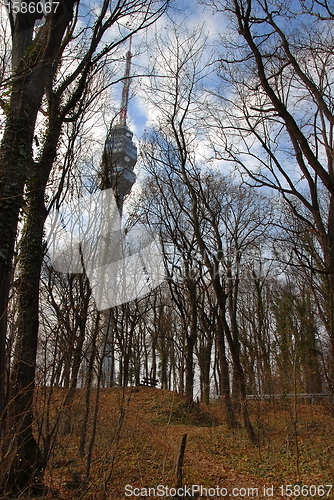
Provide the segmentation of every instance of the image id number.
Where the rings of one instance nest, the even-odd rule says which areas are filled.
[[[48,14],[52,12],[56,13],[58,7],[60,2],[34,2],[16,1],[11,2],[6,2],[6,6],[8,10],[14,14],[21,13],[23,14],[28,13],[32,14],[35,13],[44,14]]]
[[[330,485],[291,485],[279,486],[279,491],[280,489],[281,496],[288,496],[297,497],[302,496],[306,497],[310,496],[313,497],[317,496],[324,497],[329,497],[330,493],[332,489],[333,485]]]

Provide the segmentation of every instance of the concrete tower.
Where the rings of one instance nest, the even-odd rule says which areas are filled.
[[[121,209],[124,197],[130,193],[132,187],[136,180],[136,176],[133,170],[137,160],[137,149],[132,140],[133,134],[126,124],[129,95],[131,60],[131,38],[130,41],[130,47],[126,57],[126,66],[123,86],[121,107],[119,117],[119,122],[116,126],[112,126],[109,131],[105,144],[102,165],[102,169],[100,175],[100,184],[102,189],[113,188],[118,206]]]

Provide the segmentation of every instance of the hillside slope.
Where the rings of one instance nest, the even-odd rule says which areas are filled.
[[[89,479],[83,485],[87,472],[87,454],[91,440],[95,393],[91,393],[91,409],[84,457],[79,456],[80,437],[84,415],[84,393],[78,389],[73,404],[64,410],[57,438],[45,476],[47,488],[43,495],[49,498],[105,498],[116,500],[134,497],[171,498],[174,492],[166,489],[176,486],[176,463],[182,436],[187,433],[187,439],[183,465],[183,485],[187,485],[190,489],[178,492],[200,495],[202,486],[203,497],[219,498],[226,495],[235,498],[250,498],[255,496],[273,498],[286,497],[285,485],[296,485],[291,497],[298,496],[298,485],[305,485],[302,496],[333,497],[333,492],[326,486],[323,493],[319,485],[333,484],[334,432],[334,421],[327,408],[321,405],[300,405],[298,409],[297,433],[299,456],[297,461],[296,438],[294,430],[291,401],[259,404],[252,402],[250,413],[258,438],[256,445],[250,444],[244,431],[240,428],[233,432],[228,430],[223,420],[221,408],[217,405],[206,407],[196,404],[193,410],[189,411],[182,396],[165,390],[143,387],[124,390],[117,388],[101,390],[96,421],[96,433],[92,449]],[[55,422],[64,393],[59,389],[52,399],[51,417]]]

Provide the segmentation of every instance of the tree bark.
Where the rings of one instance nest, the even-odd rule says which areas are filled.
[[[230,393],[230,386],[229,371],[225,348],[225,340],[224,331],[222,327],[222,322],[218,320],[217,329],[217,340],[219,357],[220,375],[220,395],[226,418],[228,427],[232,429],[236,427],[237,424],[235,415],[231,400]]]
[[[20,60],[13,75],[12,90],[5,128],[0,150],[0,415],[3,416],[4,404],[4,381],[5,342],[7,326],[7,307],[12,271],[12,263],[19,213],[23,203],[23,191],[32,167],[32,143],[37,115],[42,99],[46,83],[52,75],[52,67],[55,61],[58,50],[66,28],[73,17],[73,0],[66,0],[60,5],[58,15],[51,14],[47,21],[41,29],[30,53],[25,54],[27,47],[31,45],[31,38],[24,29],[20,30],[17,24],[19,20],[18,16],[13,38],[20,50],[13,59],[14,65]],[[26,28],[32,33],[33,21]]]
[[[187,333],[186,358],[186,364],[185,368],[186,372],[185,383],[185,394],[187,402],[187,405],[189,408],[193,406],[194,373],[194,347],[196,343],[197,339],[197,315],[196,292],[196,285],[190,277],[188,280],[188,294],[190,314],[190,323],[189,330],[190,328],[189,336]]]

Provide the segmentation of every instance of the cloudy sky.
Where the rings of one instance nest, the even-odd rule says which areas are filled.
[[[148,56],[147,43],[152,56],[153,48],[150,42],[155,36],[161,36],[165,37],[173,22],[180,26],[180,31],[191,33],[196,27],[203,26],[203,33],[207,38],[207,56],[204,55],[204,63],[206,58],[209,58],[212,51],[212,46],[217,39],[217,35],[224,27],[226,20],[221,14],[217,14],[213,15],[212,11],[204,6],[192,1],[183,0],[182,2],[177,2],[177,8],[173,9],[167,14],[161,17],[155,25],[146,34],[136,35],[133,41],[133,50],[134,56],[132,62],[132,74],[146,74],[146,69],[152,62]],[[134,133],[137,138],[141,137],[143,132],[144,128],[151,125],[154,118],[154,111],[148,105],[146,96],[140,89],[149,85],[149,78],[143,77],[132,82],[131,97],[129,105],[129,123]],[[121,90],[115,90],[115,96],[120,95]]]

